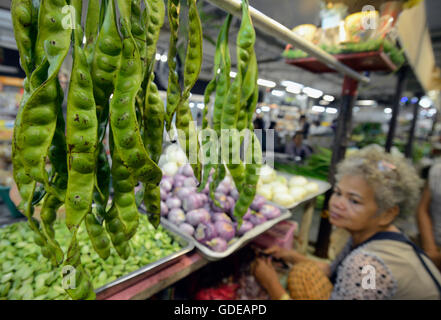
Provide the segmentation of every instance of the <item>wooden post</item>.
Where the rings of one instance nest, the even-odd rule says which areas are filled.
[[[316,198],[314,198],[304,204],[304,211],[299,230],[298,237],[298,241],[296,241],[296,248],[299,253],[305,254],[307,250],[309,239],[309,234],[312,220],[315,208]]]
[[[318,238],[315,250],[315,255],[322,258],[327,258],[330,236],[332,227],[329,221],[328,204],[330,198],[332,194],[332,190],[335,182],[336,167],[339,161],[343,159],[351,133],[352,111],[357,94],[358,81],[346,76],[344,78],[342,94],[342,102],[337,121],[337,127],[333,146],[331,163],[328,176],[328,180],[333,187],[325,193],[325,200],[320,223]]]
[[[386,142],[385,147],[385,151],[389,153],[393,144],[393,140],[394,138],[399,111],[400,102],[404,88],[406,87],[407,80],[408,66],[403,66],[398,72],[398,77],[396,89],[392,104],[392,115],[391,119],[389,123],[389,128]]]

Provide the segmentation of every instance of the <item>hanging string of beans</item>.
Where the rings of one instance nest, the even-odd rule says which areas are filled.
[[[93,0],[86,2],[79,0],[12,0],[11,11],[15,37],[20,56],[20,63],[25,73],[24,92],[15,122],[12,144],[13,175],[21,197],[20,209],[27,218],[43,256],[50,260],[54,266],[72,267],[75,285],[64,288],[73,299],[95,299],[95,292],[81,261],[81,244],[78,240],[78,231],[84,223],[93,248],[104,261],[114,249],[122,259],[127,259],[131,253],[131,240],[140,222],[136,198],[142,199],[149,213],[149,222],[157,228],[160,220],[160,202],[159,183],[163,174],[158,165],[162,151],[164,128],[169,133],[173,120],[179,133],[179,143],[190,161],[197,181],[206,184],[210,171],[215,170],[215,177],[210,187],[212,196],[229,169],[241,192],[235,213],[239,218],[254,196],[257,173],[261,156],[259,152],[237,165],[229,162],[219,143],[204,138],[202,145],[216,145],[212,155],[219,163],[201,163],[199,158],[200,148],[197,131],[189,106],[190,93],[200,74],[202,62],[202,26],[196,0],[188,0],[188,24],[189,30],[181,88],[177,66],[177,48],[180,13],[180,0],[168,0],[166,9],[163,0]],[[252,129],[252,118],[257,100],[257,63],[253,48],[255,36],[248,10],[248,1],[244,0],[242,22],[237,41],[238,75],[231,85],[229,73],[231,64],[228,45],[228,33],[232,18],[229,14],[218,36],[212,80],[206,90],[203,129],[210,130],[220,136],[223,129]],[[154,80],[156,46],[166,13],[170,27],[170,40],[168,54],[169,80],[165,107]],[[54,223],[58,218],[58,210],[64,206],[66,211],[65,222],[71,234],[69,249],[64,253],[55,239]],[[61,109],[65,95],[58,81],[58,73],[70,49],[72,53],[73,61],[68,93],[66,119]],[[75,10],[75,18],[68,26],[64,8],[68,5]],[[34,207],[41,204],[41,223],[33,217]],[[135,197],[134,187],[139,183],[143,184],[143,197]],[[214,109],[210,120],[207,108],[214,94]],[[257,140],[252,137],[250,150],[258,146]],[[231,140],[224,145],[231,148]],[[83,10],[87,14],[82,22]]]

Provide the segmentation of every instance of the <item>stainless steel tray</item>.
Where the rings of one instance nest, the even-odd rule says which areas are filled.
[[[273,205],[281,209],[282,213],[279,217],[265,222],[255,227],[240,237],[235,237],[229,245],[226,251],[220,252],[216,252],[212,250],[208,247],[197,241],[194,237],[190,237],[196,247],[207,260],[214,261],[222,259],[230,255],[244,246],[258,236],[268,230],[276,224],[291,217],[292,213],[288,210],[280,206],[269,201],[266,202]],[[166,219],[161,217],[161,224],[167,229],[171,231],[179,234],[185,237],[185,234],[180,231],[178,227]]]
[[[182,247],[182,249],[170,255],[144,266],[101,287],[96,289],[97,299],[105,299],[122,290],[123,290],[140,281],[179,261],[180,257],[186,254],[194,249],[194,243],[191,238],[186,235],[175,232],[173,230],[167,229],[167,230],[175,240],[179,242]]]

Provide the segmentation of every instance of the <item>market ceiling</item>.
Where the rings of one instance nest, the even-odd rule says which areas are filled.
[[[279,83],[283,80],[291,80],[323,91],[336,97],[340,96],[343,77],[338,74],[331,74],[317,75],[286,64],[281,54],[286,44],[258,31],[257,33],[256,50],[259,62],[259,74],[260,78],[271,80]],[[297,25],[307,23],[319,25],[320,21],[320,0],[250,0],[250,4],[258,10],[289,28],[293,28]],[[204,57],[201,78],[207,80],[212,76],[212,68],[215,47],[210,41],[215,40],[226,13],[206,1],[202,1],[203,11],[206,15],[204,19]],[[390,74],[370,73],[371,81],[370,85],[360,85],[359,90],[359,96],[386,101],[394,94],[396,81],[394,75]],[[427,20],[432,40],[437,65],[441,67],[441,21],[439,17],[441,10],[441,0],[425,0],[426,4]],[[241,20],[234,18],[230,34],[230,48],[232,55],[233,69],[235,65],[235,37]],[[158,49],[159,54],[166,54],[169,37],[167,20],[161,33]],[[350,10],[354,11],[360,9],[364,3],[375,4],[381,3],[381,1],[371,1],[351,0]],[[412,74],[407,86],[407,91],[417,91],[421,88]],[[11,0],[0,0],[0,8],[9,9]],[[8,29],[4,24],[0,24],[1,28],[0,33],[12,33],[12,26]],[[159,73],[166,75],[166,63],[159,64]]]

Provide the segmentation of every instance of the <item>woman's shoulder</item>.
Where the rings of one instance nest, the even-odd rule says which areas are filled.
[[[381,257],[372,252],[367,251],[362,247],[354,250],[345,257],[338,269],[336,281],[331,299],[360,299],[365,300],[386,299],[390,299],[395,295],[397,288],[397,282],[390,269]]]

